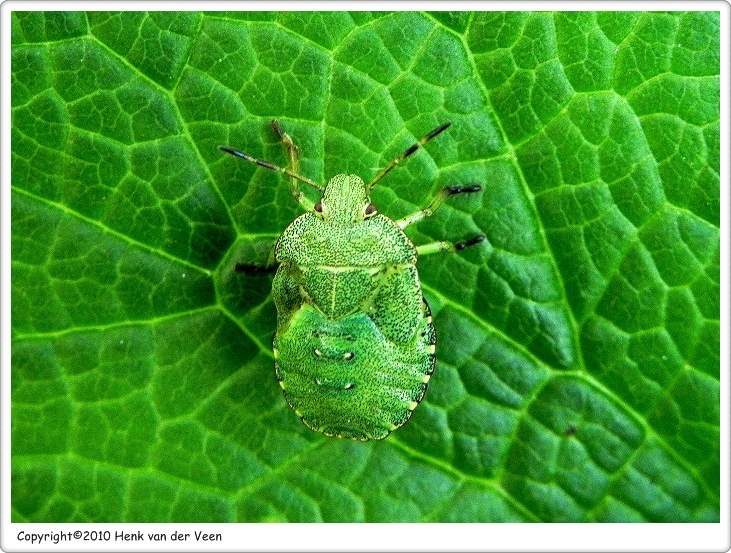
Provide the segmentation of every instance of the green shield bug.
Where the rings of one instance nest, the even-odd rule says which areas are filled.
[[[402,219],[393,220],[379,213],[368,196],[375,185],[401,162],[452,125],[447,123],[437,127],[391,162],[368,185],[357,175],[336,174],[324,187],[299,173],[299,150],[275,119],[271,125],[287,150],[290,168],[284,168],[228,147],[219,147],[222,151],[290,177],[290,191],[306,212],[294,220],[276,241],[267,265],[239,264],[236,269],[243,272],[276,271],[271,289],[277,312],[277,326],[273,342],[276,375],[288,404],[308,427],[325,435],[359,440],[382,439],[408,421],[415,407],[422,401],[435,366],[436,334],[428,305],[423,296],[416,267],[417,256],[443,251],[457,251],[484,241],[484,234],[456,243],[441,241],[415,246],[402,229],[432,214],[451,195],[481,191],[480,185],[445,187],[427,206]],[[321,199],[314,204],[300,189],[300,182],[321,191]]]

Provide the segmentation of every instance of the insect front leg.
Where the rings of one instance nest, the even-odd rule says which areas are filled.
[[[299,151],[289,135],[284,132],[277,120],[273,120],[271,123],[273,129],[280,139],[287,150],[289,161],[291,168],[284,168],[268,161],[259,159],[239,150],[226,146],[219,146],[219,149],[224,152],[270,170],[282,173],[290,177],[291,181],[290,189],[292,194],[305,210],[312,211],[314,207],[314,202],[310,201],[301,191],[296,182],[304,183],[322,192],[325,187],[315,182],[309,178],[299,174]]]
[[[288,134],[284,132],[278,120],[273,118],[271,125],[274,131],[280,139],[287,151],[289,162],[289,168],[292,173],[299,174],[299,149]],[[311,211],[314,207],[314,203],[307,199],[300,189],[296,178],[290,175],[291,179],[290,184],[290,190],[293,196],[307,211]]]
[[[278,120],[275,119],[271,121],[272,128],[280,139],[287,150],[290,164],[290,169],[295,173],[299,173],[299,149],[288,134],[284,132]],[[292,185],[297,186],[294,178]]]
[[[481,191],[482,187],[479,185],[470,185],[468,186],[455,186],[443,188],[433,199],[427,206],[409,216],[395,221],[398,226],[402,229],[424,218],[432,215],[444,202],[448,198],[453,195],[465,193],[472,193]]]
[[[444,202],[449,197],[457,194],[478,192],[483,188],[479,185],[470,185],[468,186],[459,186],[445,187],[439,192],[427,206],[407,217],[397,220],[396,223],[402,229],[414,223],[432,215]],[[445,241],[439,241],[419,246],[417,246],[417,254],[424,255],[444,251],[452,252],[461,250],[467,247],[481,243],[485,238],[484,234],[480,234],[470,239],[456,243]]]

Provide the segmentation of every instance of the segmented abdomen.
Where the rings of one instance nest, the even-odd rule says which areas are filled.
[[[385,438],[390,432],[405,423],[424,396],[430,376],[434,369],[436,335],[427,303],[422,300],[413,336],[407,343],[398,343],[388,339],[370,316],[363,312],[356,312],[337,320],[328,319],[316,306],[305,303],[292,313],[286,325],[277,332],[274,341],[276,374],[288,403],[308,427],[327,435],[362,440]]]

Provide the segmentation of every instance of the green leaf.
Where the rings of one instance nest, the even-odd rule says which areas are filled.
[[[720,488],[719,105],[720,15],[716,12],[252,13],[12,12],[12,505],[14,521],[718,521]],[[482,194],[453,198],[432,217],[408,229],[414,243],[465,239],[484,231],[487,242],[462,252],[423,257],[418,268],[438,333],[438,364],[425,400],[408,424],[383,442],[357,443],[328,438],[307,430],[286,406],[274,374],[271,341],[276,315],[269,293],[272,276],[235,273],[237,261],[265,261],[272,242],[300,212],[281,175],[221,153],[221,143],[284,166],[288,157],[268,123],[275,116],[300,147],[302,173],[321,183],[336,173],[355,173],[368,180],[413,142],[446,120],[454,126],[394,170],[372,193],[380,212],[399,219],[421,208],[444,185],[482,183]]]

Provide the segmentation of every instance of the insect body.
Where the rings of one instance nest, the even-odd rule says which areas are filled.
[[[362,440],[381,439],[406,422],[423,397],[435,365],[436,335],[428,305],[423,297],[416,267],[418,255],[462,249],[485,240],[482,234],[460,243],[436,242],[416,247],[402,231],[405,227],[428,216],[450,195],[480,191],[481,186],[446,187],[429,205],[406,218],[394,221],[379,213],[368,197],[374,185],[398,164],[451,125],[441,125],[393,161],[369,185],[356,175],[337,174],[324,187],[298,174],[298,150],[276,121],[271,124],[287,148],[292,169],[283,168],[224,146],[223,151],[290,176],[292,194],[307,211],[292,222],[276,242],[268,267],[276,270],[272,291],[278,314],[274,345],[276,375],[288,404],[309,428],[327,435]],[[298,188],[299,181],[322,191],[320,202],[312,203]],[[262,268],[244,264],[236,267],[243,272]]]

